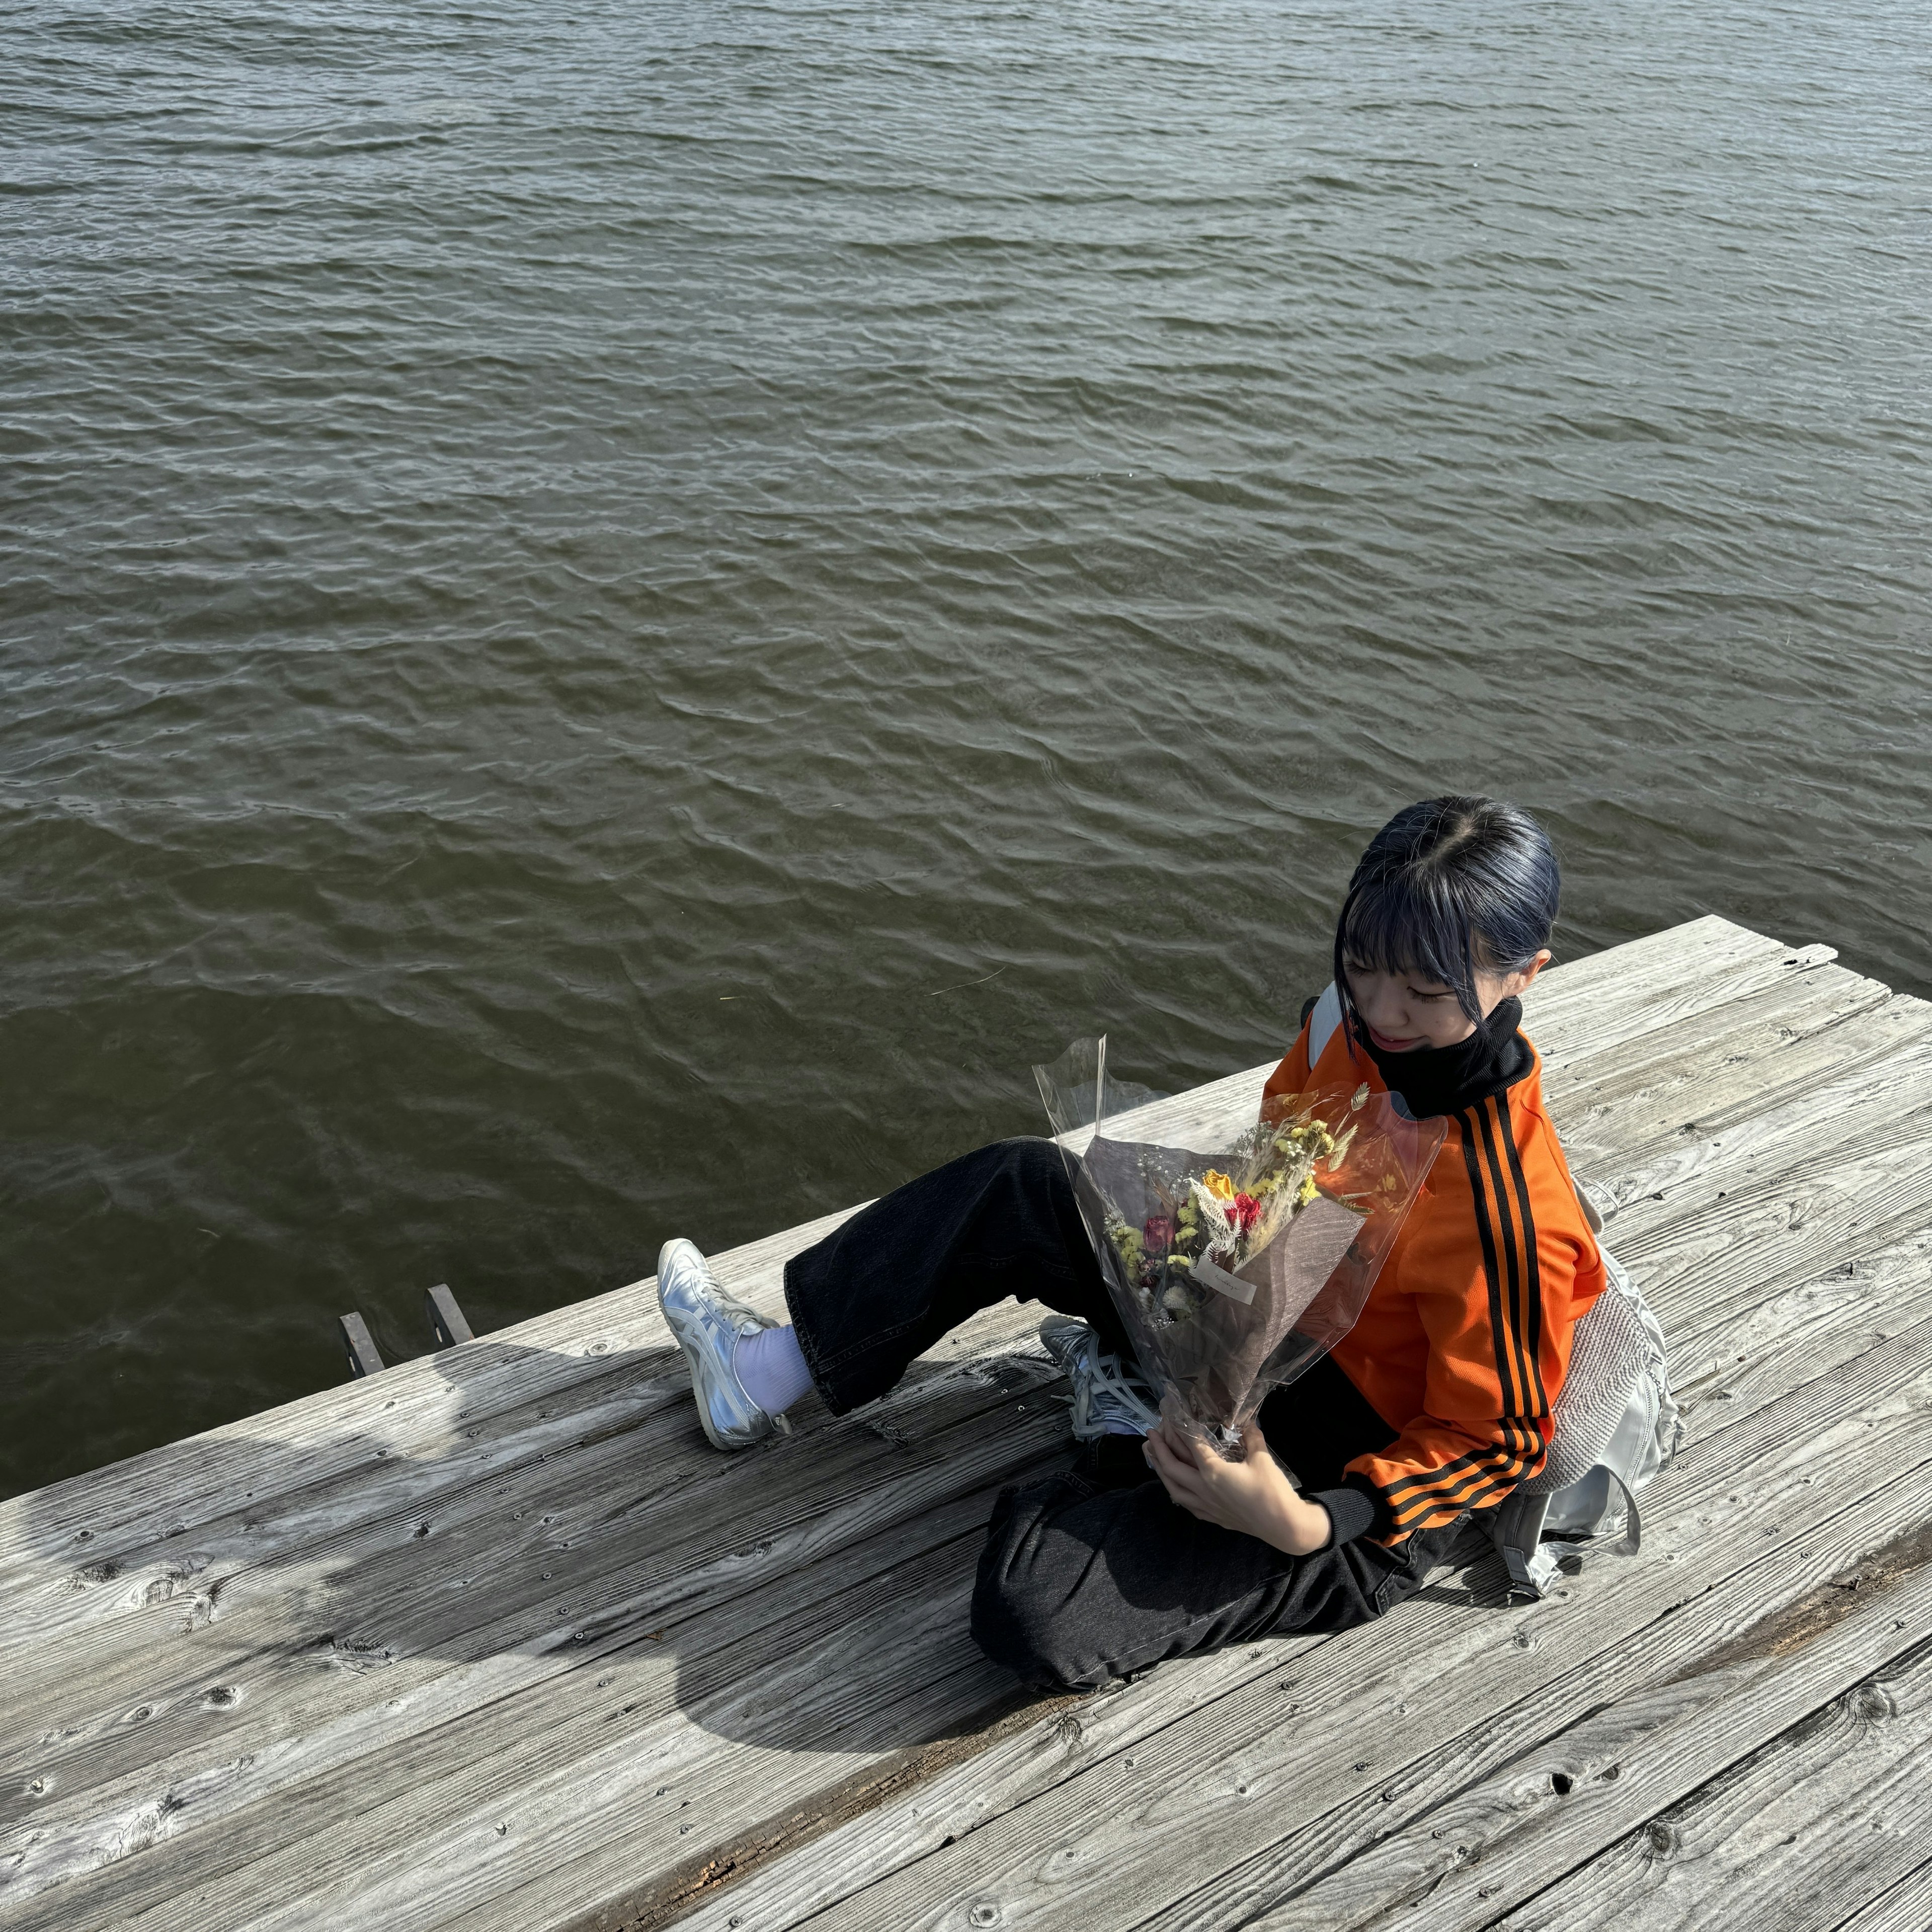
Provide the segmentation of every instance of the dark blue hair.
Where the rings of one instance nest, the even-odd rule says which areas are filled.
[[[1533,817],[1516,805],[1478,796],[1451,796],[1419,802],[1397,813],[1374,837],[1355,869],[1337,921],[1334,963],[1336,988],[1346,993],[1345,955],[1374,970],[1414,975],[1453,988],[1466,1014],[1474,1022],[1483,1017],[1474,982],[1476,970],[1504,974],[1526,969],[1548,943],[1558,908],[1561,872],[1548,837]]]

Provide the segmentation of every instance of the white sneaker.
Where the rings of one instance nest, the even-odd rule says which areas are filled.
[[[1053,1315],[1042,1322],[1039,1332],[1043,1346],[1068,1378],[1073,1391],[1072,1431],[1076,1440],[1088,1442],[1106,1434],[1128,1432],[1144,1436],[1158,1425],[1160,1418],[1154,1393],[1137,1370],[1114,1354],[1102,1351],[1097,1333],[1088,1324],[1065,1316]]]
[[[737,1302],[719,1289],[703,1255],[692,1241],[680,1238],[665,1242],[658,1257],[657,1282],[661,1310],[689,1366],[700,1423],[714,1447],[728,1451],[749,1448],[787,1425],[758,1406],[747,1394],[735,1370],[734,1356],[739,1337],[780,1324]]]

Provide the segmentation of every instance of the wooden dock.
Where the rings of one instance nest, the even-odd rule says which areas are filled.
[[[1270,1640],[1079,1697],[1028,1700],[970,1643],[964,1608],[993,1493],[1066,1454],[1066,1415],[1028,1309],[1009,1302],[952,1339],[886,1402],[838,1423],[808,1400],[794,1437],[729,1460],[706,1448],[647,1281],[0,1505],[0,1928],[181,1932],[544,1932],[572,1927],[954,1932],[954,1928],[1634,1928],[1922,1932],[1932,1923],[1932,1810],[1920,1771],[1932,1729],[1932,1006],[1713,917],[1549,972],[1528,1018],[1572,1160],[1668,1330],[1690,1429],[1684,1453],[1646,1496],[1642,1556],[1594,1559],[1545,1603],[1502,1607],[1492,1562],[1445,1575],[1381,1624],[1336,1638]],[[781,1264],[837,1217],[722,1257],[719,1274],[755,1304],[779,1309]],[[1178,1118],[1250,1118],[1264,1068],[1184,1096]]]

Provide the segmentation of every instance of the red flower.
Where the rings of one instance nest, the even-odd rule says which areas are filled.
[[[1262,1203],[1255,1197],[1246,1192],[1238,1192],[1229,1208],[1229,1217],[1238,1233],[1244,1234],[1250,1231],[1261,1216]]]
[[[1172,1223],[1168,1216],[1156,1215],[1148,1218],[1144,1224],[1143,1236],[1145,1249],[1150,1255],[1165,1255],[1172,1246],[1173,1234]]]

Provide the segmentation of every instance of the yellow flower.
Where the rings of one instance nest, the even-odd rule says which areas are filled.
[[[1215,1170],[1208,1170],[1203,1178],[1202,1184],[1207,1192],[1216,1199],[1232,1203],[1237,1191],[1233,1181],[1224,1174]]]

